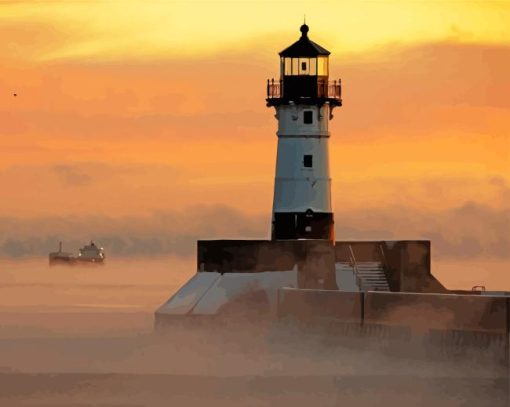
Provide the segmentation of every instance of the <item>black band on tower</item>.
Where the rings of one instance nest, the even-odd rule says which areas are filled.
[[[323,213],[307,211],[302,213],[288,213],[286,212],[274,213],[272,225],[272,240],[301,239],[319,239],[334,240],[334,222],[332,213]]]

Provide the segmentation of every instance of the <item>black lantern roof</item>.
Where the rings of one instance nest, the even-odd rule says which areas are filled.
[[[307,35],[309,28],[305,23],[300,28],[302,35],[300,39],[296,42],[278,54],[282,57],[316,57],[320,55],[328,55],[331,53],[319,45],[310,40]]]

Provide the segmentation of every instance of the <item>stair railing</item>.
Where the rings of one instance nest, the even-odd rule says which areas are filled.
[[[390,289],[391,292],[390,282],[390,279],[388,273],[388,268],[389,270],[388,264],[384,250],[382,244],[379,244],[379,248],[381,253],[382,267],[387,282]]]
[[[350,257],[351,263],[355,274],[356,282],[360,290],[360,291],[364,291],[363,283],[361,279],[359,274],[359,270],[357,266],[357,262],[351,245],[349,245]]]

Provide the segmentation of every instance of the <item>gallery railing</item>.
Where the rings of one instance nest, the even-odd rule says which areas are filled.
[[[319,83],[317,85],[317,97],[320,98],[336,99],[339,100],[341,99],[341,79],[337,80]],[[284,91],[283,82],[281,79],[276,81],[273,79],[269,80],[268,78],[267,83],[267,99],[279,99],[284,97]]]

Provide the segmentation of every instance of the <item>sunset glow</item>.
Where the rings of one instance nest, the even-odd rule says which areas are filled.
[[[278,52],[296,39],[305,13],[311,37],[331,51],[331,78],[342,78],[344,107],[333,112],[331,150],[334,210],[337,215],[337,237],[351,237],[342,227],[344,219],[355,219],[363,210],[397,214],[403,206],[418,217],[449,213],[470,204],[491,212],[505,226],[510,208],[510,98],[510,29],[510,6],[508,2],[431,2],[383,1],[379,2],[123,1],[9,1],[0,3],[0,61],[3,73],[0,79],[0,185],[2,192],[0,211],[5,222],[43,222],[45,218],[94,216],[121,219],[149,217],[162,212],[178,213],[197,206],[220,206],[267,220],[252,231],[264,238],[269,232],[276,146],[274,111],[265,108],[265,79],[278,76]],[[389,221],[374,232],[377,238],[394,227],[416,237],[426,237],[430,230],[408,225],[395,225]],[[32,235],[57,233],[48,225]],[[0,238],[12,233],[0,224]],[[365,219],[352,227],[365,229]],[[237,236],[243,233],[233,229],[230,234]],[[21,239],[31,235],[19,233]]]

